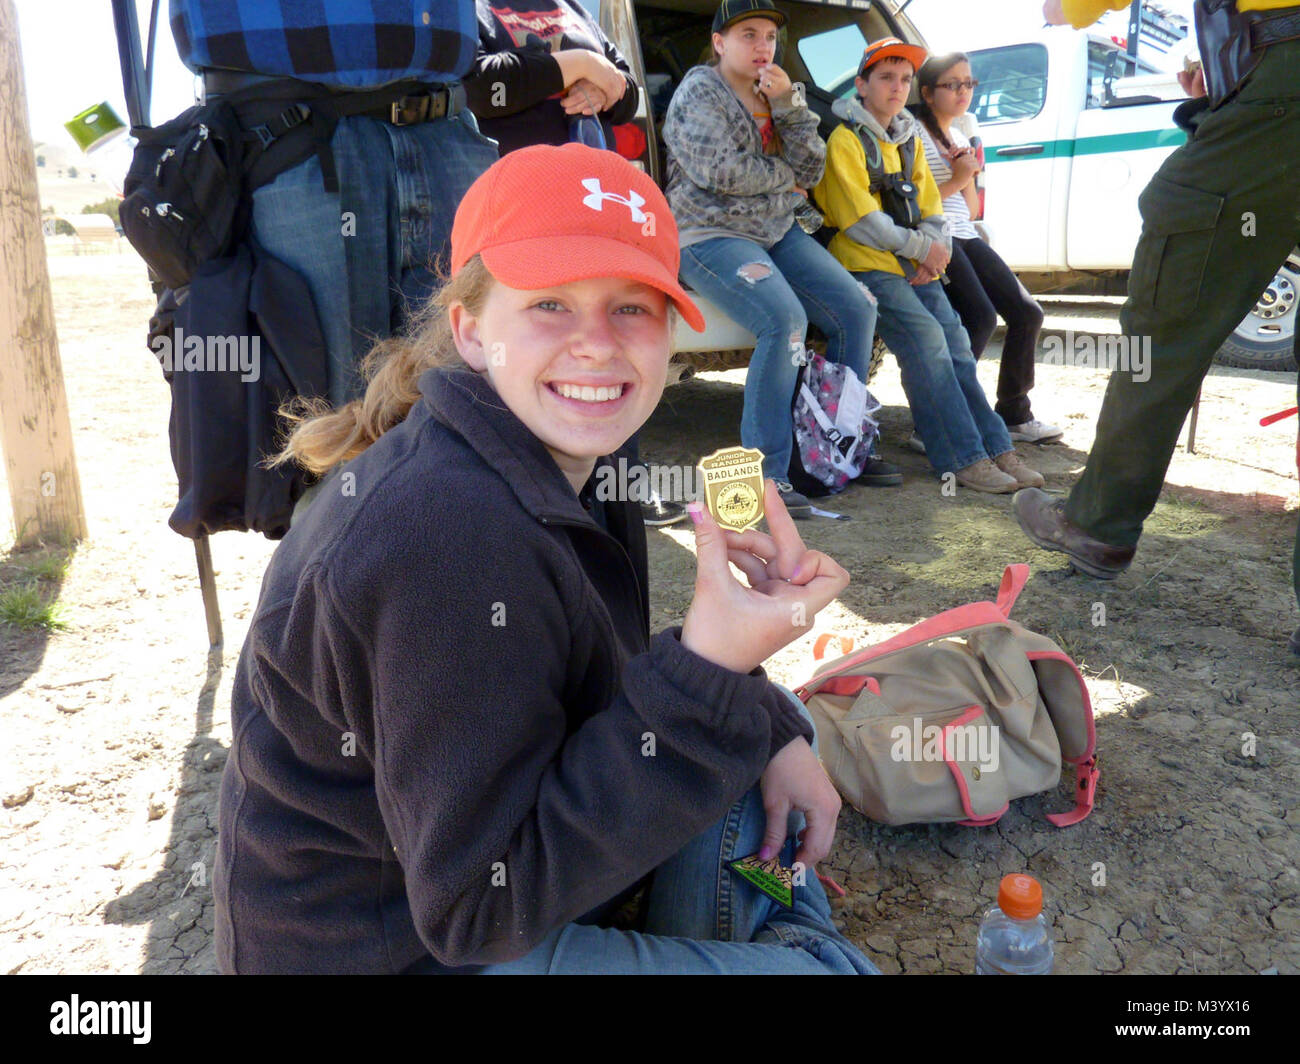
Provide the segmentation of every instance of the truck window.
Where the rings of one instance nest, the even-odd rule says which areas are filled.
[[[591,17],[599,23],[600,19],[600,0],[580,0],[581,6],[585,8]]]
[[[853,82],[867,42],[859,27],[853,22],[831,30],[802,37],[797,44],[797,50],[815,85],[832,95],[847,96],[854,92]]]
[[[985,124],[1023,120],[1035,117],[1043,109],[1047,90],[1048,52],[1044,45],[1031,43],[979,50],[971,53],[972,74],[980,83],[972,103],[971,110],[981,125]]]
[[[1088,44],[1087,79],[1087,95],[1085,104],[1086,108],[1098,108],[1106,106],[1105,80],[1108,76],[1115,81],[1136,76],[1157,73],[1157,68],[1143,59],[1136,60],[1118,47],[1091,39]]]

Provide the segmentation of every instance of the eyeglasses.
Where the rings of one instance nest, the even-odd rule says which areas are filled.
[[[978,79],[969,79],[965,80],[955,80],[937,83],[937,87],[946,89],[954,93],[962,90],[973,91],[980,84]]]

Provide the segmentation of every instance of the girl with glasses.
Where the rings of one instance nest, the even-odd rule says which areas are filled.
[[[1035,419],[1028,395],[1034,384],[1034,359],[1044,312],[995,250],[980,237],[972,221],[980,211],[974,181],[979,168],[974,149],[955,121],[968,111],[978,81],[973,78],[968,57],[963,52],[928,58],[918,73],[921,101],[917,109],[927,161],[937,183],[953,236],[952,259],[947,268],[947,295],[969,335],[973,355],[978,359],[992,336],[999,313],[1008,325],[1001,358],[995,410],[1005,422],[1012,440],[1041,443],[1058,441],[1063,434],[1060,428]]]

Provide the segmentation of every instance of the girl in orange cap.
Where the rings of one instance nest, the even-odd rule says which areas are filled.
[[[653,181],[613,153],[571,145],[524,148],[501,159],[472,186],[455,216],[450,280],[410,338],[386,341],[371,357],[365,398],[299,423],[286,453],[328,479],[273,556],[234,680],[231,749],[222,783],[215,893],[218,964],[224,972],[874,972],[871,962],[834,930],[825,896],[810,868],[829,852],[839,801],[810,747],[811,729],[792,698],[765,678],[759,663],[801,633],[791,615],[811,618],[847,585],[847,573],[826,555],[805,549],[773,485],[766,490],[770,533],[726,534],[696,507],[698,569],[694,597],[683,626],[649,636],[645,535],[635,504],[594,490],[613,455],[652,412],[663,388],[674,312],[699,329],[699,312],[678,285],[676,227]],[[726,862],[755,853],[805,865],[787,910],[729,871]],[[612,926],[630,896],[648,882],[640,930]],[[800,838],[789,835],[788,814],[805,821]]]

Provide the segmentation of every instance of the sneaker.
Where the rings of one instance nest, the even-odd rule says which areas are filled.
[[[999,456],[994,459],[994,464],[1003,472],[1014,478],[1019,487],[1027,487],[1042,488],[1045,483],[1043,476],[1038,472],[1029,467],[1015,452],[1011,451]]]
[[[1017,492],[1012,506],[1018,522],[1030,540],[1043,549],[1066,554],[1073,568],[1099,579],[1114,579],[1128,568],[1135,554],[1136,546],[1120,547],[1094,539],[1070,522],[1064,515],[1064,502],[1038,489],[1027,488]]]
[[[659,495],[654,495],[648,500],[640,503],[643,520],[645,525],[651,527],[658,527],[671,525],[686,519],[688,514],[685,508],[680,504],[662,499]]]
[[[900,469],[875,455],[870,455],[862,471],[856,479],[860,483],[872,486],[894,486],[903,483],[903,475]]]
[[[1063,430],[1056,426],[1034,419],[1021,424],[1007,426],[1010,437],[1013,441],[1044,443],[1058,441],[1063,435]]]
[[[775,482],[782,501],[793,518],[807,518],[812,516],[812,507],[810,501],[803,495],[795,490],[791,484],[779,480]]]
[[[914,451],[920,454],[926,454],[926,448],[924,443],[916,432],[917,431],[913,431],[907,441],[907,446]]]
[[[1020,487],[1015,478],[1002,471],[989,458],[985,458],[956,471],[956,481],[963,486],[974,490],[992,493],[1008,493],[1016,491]]]

